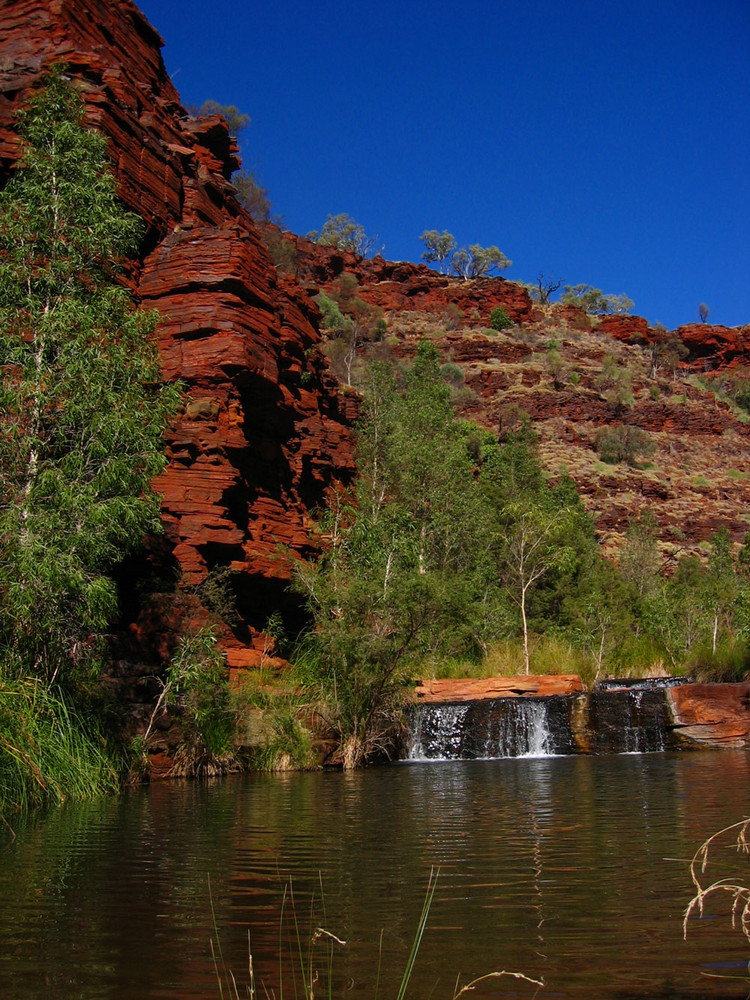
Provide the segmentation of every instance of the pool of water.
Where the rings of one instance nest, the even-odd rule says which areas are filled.
[[[347,942],[334,954],[333,995],[374,1000],[378,965],[382,1000],[393,1000],[412,942],[431,869],[439,869],[438,884],[408,995],[416,1000],[454,997],[456,982],[506,969],[544,980],[541,998],[737,998],[746,996],[748,945],[731,924],[725,901],[713,903],[702,921],[692,921],[687,943],[682,936],[682,913],[692,893],[687,864],[698,844],[715,830],[750,814],[750,756],[744,751],[400,764],[358,772],[239,776],[209,785],[172,783],[128,791],[118,799],[62,809],[31,819],[0,857],[0,998],[173,999],[220,997],[209,943],[218,936],[225,961],[246,997],[249,935],[259,996],[270,994],[292,998],[300,988],[289,897],[281,910],[285,886],[292,883],[300,936],[306,943],[310,930],[321,925]],[[521,980],[495,977],[480,984],[468,997],[532,997],[535,989]],[[322,972],[321,941],[313,949],[313,963]],[[314,997],[325,996],[321,980]]]

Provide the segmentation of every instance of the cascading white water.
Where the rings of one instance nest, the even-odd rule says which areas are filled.
[[[548,723],[547,706],[543,701],[508,700],[507,709],[500,718],[501,724],[497,737],[488,739],[486,757],[532,757],[549,756],[552,752],[552,739]]]
[[[421,705],[415,709],[410,737],[407,748],[407,758],[413,760],[436,760],[548,756],[554,753],[546,702],[513,698],[461,704]]]
[[[659,752],[665,750],[665,730],[663,725],[649,720],[643,710],[643,705],[645,689],[634,688],[624,693],[624,705],[622,725],[624,748],[623,752],[637,754],[647,752]]]
[[[407,747],[407,758],[413,760],[439,760],[460,759],[462,755],[460,751],[463,732],[463,721],[469,709],[469,704],[450,704],[446,705],[420,705],[415,709]]]

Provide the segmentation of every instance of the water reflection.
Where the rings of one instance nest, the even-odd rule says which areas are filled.
[[[440,867],[440,878],[410,997],[451,997],[457,974],[465,978],[494,969],[517,969],[548,983],[540,997],[741,997],[746,991],[699,975],[745,958],[742,937],[732,934],[724,915],[696,926],[687,945],[681,939],[681,913],[690,895],[686,860],[708,833],[746,814],[749,767],[744,751],[601,758],[577,757],[403,765],[360,772],[241,777],[211,785],[159,785],[126,793],[122,798],[61,810],[32,820],[3,854],[0,875],[0,996],[12,998],[190,998],[218,996],[208,943],[213,931],[208,891],[209,877],[225,956],[240,977],[247,964],[247,933],[250,929],[257,975],[271,987],[278,983],[280,903],[285,882],[292,877],[300,921],[322,922],[349,943],[336,959],[337,989],[354,998],[372,997],[379,936],[383,928],[383,997],[393,996],[414,933],[430,868]],[[530,996],[525,984],[493,979],[473,996]]]

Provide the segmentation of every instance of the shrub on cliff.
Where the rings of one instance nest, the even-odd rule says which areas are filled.
[[[594,315],[616,314],[621,315],[630,313],[634,304],[632,300],[625,295],[605,294],[600,290],[586,284],[580,284],[575,286],[566,285],[561,301],[564,305],[573,305],[579,307],[589,314]]]
[[[334,216],[329,214],[320,231],[312,231],[307,234],[308,238],[322,245],[354,253],[359,256],[365,257],[372,253],[377,245],[377,237],[371,237],[367,235],[363,226],[346,213],[342,213]]]
[[[0,196],[0,364],[5,372],[0,409],[0,470],[4,503],[0,511],[0,641],[5,654],[5,669],[18,674],[31,672],[47,681],[86,667],[95,657],[97,641],[117,613],[116,587],[109,573],[126,554],[141,544],[144,532],[159,528],[159,503],[149,484],[165,464],[161,434],[177,400],[175,390],[158,388],[159,364],[152,315],[135,311],[124,287],[117,282],[115,261],[136,249],[143,229],[138,218],[125,212],[117,200],[115,181],[107,163],[105,138],[84,129],[80,99],[58,71],[22,116],[20,129],[25,145],[23,162]]]
[[[509,314],[504,308],[497,306],[491,310],[489,322],[490,329],[499,331],[509,328],[512,324]]]
[[[610,463],[624,463],[631,466],[635,466],[639,459],[649,458],[656,450],[656,446],[645,430],[631,425],[623,424],[601,430],[597,436],[597,449],[603,461]]]

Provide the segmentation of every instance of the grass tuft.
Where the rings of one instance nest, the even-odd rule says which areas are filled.
[[[115,791],[119,784],[119,775],[115,760],[107,751],[105,740],[97,725],[83,715],[63,693],[37,679],[11,680],[1,679],[0,684],[0,818],[7,825],[10,818],[38,806],[93,798],[101,794]]]

